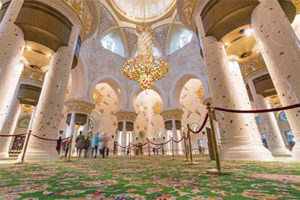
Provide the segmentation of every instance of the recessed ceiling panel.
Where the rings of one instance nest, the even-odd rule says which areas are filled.
[[[112,0],[112,3],[115,8],[125,17],[131,20],[138,22],[142,22],[144,19],[144,12],[145,14],[145,21],[149,22],[152,21],[156,20],[162,17],[170,11],[174,6],[176,2],[176,0]]]

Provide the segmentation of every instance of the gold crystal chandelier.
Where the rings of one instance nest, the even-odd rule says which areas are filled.
[[[157,81],[164,77],[168,74],[170,68],[167,62],[162,58],[153,56],[152,47],[152,40],[153,30],[148,26],[147,26],[145,22],[142,26],[137,26],[137,31],[139,35],[138,40],[138,56],[131,58],[124,63],[122,70],[123,74],[130,79],[138,82],[142,88],[147,90],[152,88],[154,81]]]

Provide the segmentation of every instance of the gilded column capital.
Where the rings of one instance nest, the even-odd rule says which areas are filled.
[[[118,121],[126,120],[127,121],[135,121],[137,116],[137,113],[132,111],[119,111],[115,114],[116,116]]]
[[[181,120],[182,118],[182,116],[184,112],[182,110],[178,109],[173,109],[171,110],[166,110],[161,113],[162,117],[163,117],[164,121],[169,120],[174,120],[172,119]]]
[[[67,106],[67,112],[74,111],[84,113],[88,115],[90,114],[95,107],[95,104],[92,103],[87,101],[77,100],[67,100],[69,101],[65,101],[65,105]]]

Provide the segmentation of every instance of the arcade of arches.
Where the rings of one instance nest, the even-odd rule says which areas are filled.
[[[295,0],[80,0],[0,0],[0,199],[299,199],[300,193],[300,101],[300,0]],[[127,78],[122,72],[122,67],[126,61],[140,53],[138,25],[151,27],[153,56],[164,58],[171,68],[166,77],[154,82],[152,89],[143,90],[138,83]],[[212,168],[217,157],[216,150],[225,169],[233,171],[234,175],[218,176],[206,174],[206,168]],[[187,165],[184,159],[191,161],[191,155],[194,159],[194,165]],[[109,159],[100,159],[101,153]],[[213,111],[208,113],[208,105]],[[22,166],[15,163],[27,163]]]

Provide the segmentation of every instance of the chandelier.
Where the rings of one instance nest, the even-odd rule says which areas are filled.
[[[137,30],[139,34],[138,43],[138,56],[131,58],[124,63],[122,70],[123,74],[130,79],[135,81],[139,83],[142,88],[146,90],[151,89],[154,81],[157,81],[164,77],[168,74],[169,70],[169,66],[167,62],[163,58],[159,57],[153,56],[152,47],[152,38],[153,32],[151,28],[147,26],[143,25],[144,26],[137,26]]]

